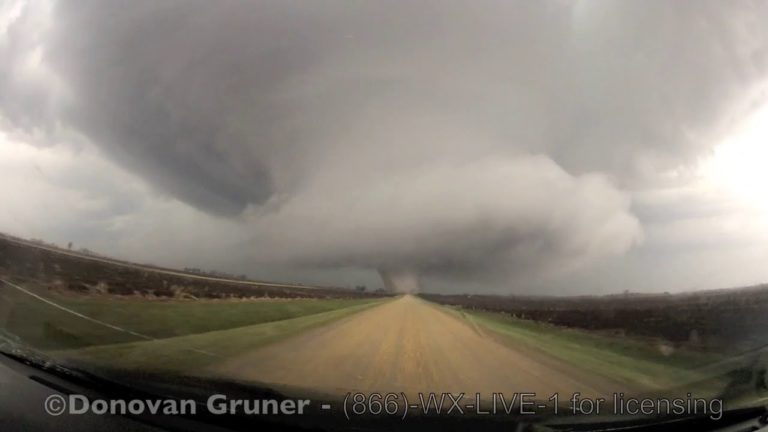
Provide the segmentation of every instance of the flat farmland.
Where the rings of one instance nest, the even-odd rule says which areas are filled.
[[[346,391],[461,392],[530,391],[540,395],[578,392],[596,397],[618,391],[637,394],[684,386],[706,395],[718,394],[728,382],[728,370],[707,368],[725,359],[714,344],[741,329],[740,340],[733,336],[731,343],[757,346],[745,331],[761,321],[749,309],[760,310],[763,288],[699,294],[695,296],[618,296],[595,298],[536,298],[485,296],[395,295],[338,288],[226,279],[81,255],[45,246],[0,238],[0,317],[5,339],[46,353],[55,359],[77,366],[213,377],[252,383],[286,391],[310,391],[334,396]],[[719,320],[740,314],[741,319],[719,328]]]
[[[564,328],[587,330],[605,335],[638,337],[662,345],[666,345],[669,349],[684,348],[702,351],[733,352],[743,352],[758,349],[768,344],[768,286],[760,286],[676,294],[625,294],[595,297],[552,297],[421,294],[423,298],[439,304],[454,306],[469,311],[498,313],[512,319],[547,324]]]

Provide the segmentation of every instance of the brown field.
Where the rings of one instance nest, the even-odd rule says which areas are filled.
[[[156,298],[218,299],[239,298],[372,298],[385,296],[385,293],[361,292],[349,289],[330,287],[314,287],[297,284],[227,279],[132,263],[99,256],[89,256],[0,234],[0,275],[23,281],[28,281],[46,285],[48,289],[61,292],[94,295],[138,296]]]
[[[675,294],[628,294],[594,297],[547,297],[421,294],[423,298],[436,303],[460,307],[470,310],[496,312],[519,319],[551,324],[563,327],[581,329],[619,336],[632,336],[661,339],[675,346],[695,349],[742,352],[757,349],[766,345],[768,341],[768,285],[754,287]]]

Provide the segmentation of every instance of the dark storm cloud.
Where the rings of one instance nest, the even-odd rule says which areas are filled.
[[[757,101],[768,67],[765,3],[740,2],[452,2],[282,1],[249,2],[169,1],[61,2],[49,7],[26,5],[8,27],[0,53],[0,112],[19,128],[52,130],[73,129],[102,148],[113,159],[163,191],[210,213],[246,218],[252,228],[244,235],[260,246],[253,259],[297,261],[316,264],[411,268],[429,273],[475,273],[489,269],[516,274],[541,262],[547,268],[625,251],[640,239],[640,229],[622,189],[645,180],[646,171],[686,163],[712,146],[736,118]]]

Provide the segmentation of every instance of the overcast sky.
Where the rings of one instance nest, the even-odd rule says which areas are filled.
[[[231,271],[258,278],[311,283],[380,286],[378,271],[416,275],[428,291],[567,294],[692,290],[768,282],[768,40],[768,3],[741,1],[347,1],[10,1],[0,4],[0,231],[88,248],[140,262]]]

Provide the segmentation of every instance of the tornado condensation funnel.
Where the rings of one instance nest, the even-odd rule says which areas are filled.
[[[420,291],[420,286],[418,273],[412,270],[400,269],[380,269],[378,270],[384,284],[386,290],[390,292],[405,293],[416,293]]]

